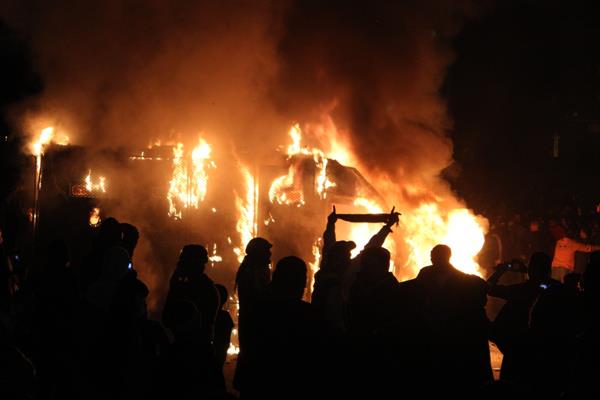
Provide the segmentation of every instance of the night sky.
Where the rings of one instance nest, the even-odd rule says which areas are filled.
[[[600,189],[597,184],[600,173],[597,166],[600,154],[600,53],[597,48],[600,41],[599,16],[590,3],[566,1],[503,1],[484,7],[467,19],[453,41],[454,59],[447,71],[441,93],[446,101],[452,123],[450,135],[454,143],[454,163],[443,174],[469,206],[490,216],[501,213],[543,214],[574,199],[588,206],[600,201]],[[1,195],[3,199],[11,192],[16,184],[21,161],[17,151],[20,147],[18,129],[10,124],[9,114],[28,100],[43,92],[44,83],[36,71],[36,59],[24,33],[14,31],[0,20],[0,49],[3,60],[0,64],[1,152]],[[558,150],[554,145],[558,137]]]

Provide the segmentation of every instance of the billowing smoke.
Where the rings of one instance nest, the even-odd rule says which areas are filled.
[[[285,134],[292,122],[317,123],[328,117],[348,138],[360,168],[366,175],[378,181],[378,189],[398,206],[409,208],[430,200],[459,204],[438,174],[452,161],[452,145],[446,134],[452,125],[439,92],[446,68],[453,58],[450,41],[465,18],[473,14],[472,4],[429,0],[348,2],[344,1],[187,1],[167,2],[159,0],[131,1],[108,0],[99,2],[23,0],[4,2],[0,9],[0,17],[30,41],[45,88],[42,95],[19,108],[48,114],[70,134],[74,142],[101,148],[142,147],[156,139],[176,139],[193,143],[201,130],[216,148],[228,148],[257,160],[270,155],[276,146],[288,142]],[[148,233],[162,229],[141,218],[140,206],[123,200],[119,214]],[[146,275],[154,289],[167,281],[168,273]],[[147,252],[148,263],[157,257]]]
[[[451,161],[452,145],[446,134],[451,125],[444,102],[438,94],[445,72],[453,56],[449,42],[465,17],[474,11],[470,5],[435,1],[369,2],[361,6],[349,7],[342,1],[307,1],[296,4],[286,17],[286,32],[277,46],[280,71],[274,91],[277,104],[286,113],[313,117],[329,107],[338,127],[350,133],[355,153],[366,168],[386,174],[399,185],[423,183],[426,188]]]

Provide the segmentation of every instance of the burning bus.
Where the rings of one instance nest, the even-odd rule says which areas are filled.
[[[478,273],[478,266],[474,259],[482,245],[485,223],[450,197],[450,203],[437,194],[416,205],[401,201],[387,190],[382,196],[380,188],[389,188],[389,182],[376,178],[377,187],[357,169],[349,151],[337,134],[321,127],[309,129],[314,147],[304,144],[304,133],[299,124],[293,124],[288,133],[289,145],[273,150],[271,157],[258,158],[239,149],[226,149],[215,138],[201,132],[187,140],[155,141],[142,149],[99,149],[56,143],[57,132],[52,130],[53,135],[38,135],[46,141],[34,153],[34,188],[32,222],[39,241],[60,234],[71,242],[72,248],[82,253],[88,250],[79,244],[93,235],[103,218],[110,216],[137,226],[141,235],[135,258],[136,268],[151,290],[151,306],[159,310],[179,249],[186,243],[205,244],[210,256],[209,272],[214,279],[232,286],[235,272],[244,255],[245,244],[254,236],[262,236],[274,243],[273,260],[293,253],[305,259],[314,273],[320,261],[320,240],[328,213],[335,204],[340,213],[386,213],[395,204],[403,214],[397,233],[390,236],[384,245],[392,252],[394,274],[401,278],[412,277],[420,267],[427,265],[429,250],[437,243],[448,243],[454,250],[453,263],[467,272]],[[376,224],[339,222],[337,228],[338,237],[355,241],[359,251],[380,226]],[[74,254],[75,261],[83,254]]]

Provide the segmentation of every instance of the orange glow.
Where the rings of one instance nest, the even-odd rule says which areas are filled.
[[[85,184],[86,190],[90,193],[95,192],[99,192],[106,193],[106,181],[105,177],[101,176],[100,175],[96,181],[92,178],[92,174],[90,169],[88,173],[88,174],[85,178]]]
[[[100,214],[100,208],[96,207],[94,207],[90,212],[89,221],[89,225],[93,227],[98,227],[101,221]]]
[[[173,149],[173,156],[172,163],[173,167],[172,178],[170,182],[167,197],[169,204],[169,216],[181,219],[183,210],[192,207],[197,209],[199,205],[205,198],[207,192],[208,180],[207,169],[216,167],[214,163],[211,159],[211,147],[204,139],[200,138],[198,144],[186,158],[184,144],[178,143]]]
[[[324,152],[317,148],[302,147],[302,133],[299,124],[295,124],[290,128],[289,135],[291,139],[291,143],[287,148],[287,156],[288,160],[295,155],[303,155],[312,156],[316,170],[314,186],[316,192],[321,199],[325,199],[327,195],[327,189],[335,186],[334,182],[330,181],[327,175],[327,170],[328,158]],[[269,198],[272,203],[301,206],[305,204],[303,192],[297,190],[293,190],[296,182],[297,172],[297,165],[291,164],[286,175],[281,176],[275,179],[272,183],[269,190]]]
[[[236,194],[236,209],[238,213],[238,220],[236,225],[236,229],[240,237],[240,245],[234,248],[234,252],[237,256],[238,262],[242,263],[245,253],[245,247],[250,240],[257,234],[257,212],[258,190],[258,184],[255,178],[247,168],[242,166],[241,171],[244,181],[244,196],[242,197]]]
[[[444,214],[434,202],[422,205],[401,218],[401,222],[407,233],[405,240],[411,249],[409,256],[408,265],[415,271],[430,264],[430,251],[436,244],[447,244],[452,250],[451,263],[458,269],[464,272],[481,276],[481,272],[475,260],[476,255],[481,249],[484,243],[485,223],[481,218],[477,218],[472,212],[464,208],[454,209]]]
[[[68,145],[69,141],[69,137],[66,134],[58,133],[53,125],[48,127],[41,129],[39,136],[35,140],[31,142],[30,147],[31,154],[35,156],[39,156],[43,154],[46,146],[52,143],[60,145]]]

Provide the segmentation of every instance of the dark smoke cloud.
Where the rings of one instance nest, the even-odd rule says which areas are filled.
[[[444,102],[438,92],[447,67],[452,60],[450,41],[464,19],[476,10],[467,2],[409,1],[372,1],[353,6],[344,1],[303,1],[295,4],[288,14],[284,24],[286,31],[278,46],[280,69],[279,79],[273,93],[276,103],[284,113],[309,118],[320,108],[331,108],[336,124],[351,134],[354,150],[368,170],[385,173],[400,183],[432,180],[451,162],[452,146],[446,135],[451,126]]]
[[[201,130],[230,138],[251,136],[263,140],[274,135],[268,130],[277,124],[265,103],[265,92],[275,66],[272,49],[279,9],[266,2],[242,1],[216,2],[180,1],[114,1],[88,2],[63,0],[49,1],[15,1],[4,6],[1,16],[17,30],[25,32],[34,47],[38,67],[43,77],[46,88],[38,106],[72,131],[75,140],[86,143],[93,141],[100,146],[145,145],[152,139],[164,137],[173,131],[193,136]]]

